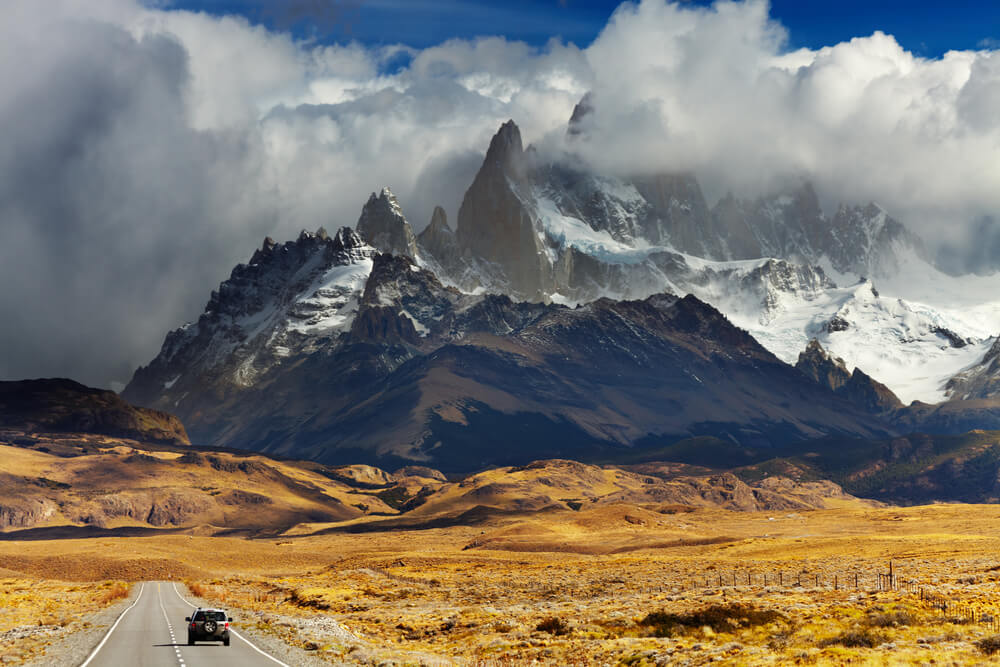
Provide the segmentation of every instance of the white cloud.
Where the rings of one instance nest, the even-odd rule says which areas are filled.
[[[0,333],[0,377],[69,374],[94,384],[126,379],[130,368],[153,357],[166,330],[198,315],[210,291],[236,261],[247,258],[264,234],[287,239],[300,229],[354,224],[369,191],[391,184],[417,229],[426,223],[435,204],[443,203],[454,221],[460,199],[493,132],[507,117],[517,120],[527,141],[558,146],[574,104],[591,89],[597,104],[583,156],[603,170],[695,170],[715,195],[730,189],[749,194],[776,186],[789,176],[810,175],[830,200],[877,200],[924,234],[941,240],[965,234],[967,222],[1000,211],[1000,57],[994,51],[952,52],[939,59],[919,59],[882,32],[818,50],[786,51],[786,30],[771,20],[766,1],[722,2],[706,9],[656,0],[623,4],[594,43],[585,49],[554,40],[541,49],[499,38],[452,40],[428,49],[308,44],[235,18],[183,12],[131,0],[11,0],[0,7],[0,118],[8,138],[0,150],[0,311],[13,314]]]
[[[1000,69],[992,52],[951,52],[939,59],[924,59],[904,50],[892,37],[880,32],[814,51],[784,52],[785,30],[769,19],[766,1],[720,2],[713,7],[694,9],[653,0],[622,7],[586,54],[595,73],[595,96],[598,109],[586,154],[595,164],[621,171],[632,169],[690,169],[704,176],[710,191],[718,195],[730,188],[747,195],[779,186],[783,179],[805,175],[815,180],[830,202],[877,200],[934,242],[961,232],[972,218],[1000,211],[1000,163],[995,158],[1000,136],[996,112],[1000,107]]]

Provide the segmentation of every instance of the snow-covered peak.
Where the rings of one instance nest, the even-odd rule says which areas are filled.
[[[377,250],[363,242],[353,230],[344,226],[331,238],[325,233],[302,232],[296,240],[279,245],[268,238],[247,265],[239,264],[213,294],[197,324],[182,327],[168,334],[158,357],[147,367],[139,370],[128,389],[134,397],[142,400],[149,391],[166,392],[180,399],[191,387],[189,383],[204,382],[208,378],[238,386],[252,385],[261,374],[282,363],[285,359],[337,344],[338,337],[349,329],[354,317]]]

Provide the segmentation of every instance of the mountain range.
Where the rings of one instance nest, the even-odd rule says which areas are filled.
[[[927,428],[943,433],[1000,425],[996,338],[1000,317],[992,278],[944,275],[931,264],[921,239],[876,204],[842,204],[831,217],[824,214],[813,186],[804,181],[782,192],[745,200],[729,195],[709,207],[694,174],[615,176],[592,173],[571,152],[574,142],[585,141],[586,99],[569,122],[566,154],[550,160],[524,144],[512,120],[498,130],[451,226],[440,206],[422,231],[416,234],[389,188],[370,195],[354,228],[342,227],[332,236],[322,228],[281,244],[269,238],[215,290],[199,320],[169,333],[157,358],[137,371],[122,395],[129,401],[179,415],[195,442],[312,458],[329,463],[428,464],[459,472],[549,457],[608,459],[694,437],[711,436],[744,446],[776,447],[823,437],[877,438]]]

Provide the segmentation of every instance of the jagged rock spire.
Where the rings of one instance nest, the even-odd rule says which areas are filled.
[[[530,187],[526,162],[520,131],[512,120],[503,124],[492,139],[483,164],[465,195],[458,214],[457,237],[462,251],[501,267],[509,278],[514,289],[521,294],[536,295],[552,267],[546,263],[544,251],[533,224],[532,214],[518,193],[524,187]]]
[[[447,270],[453,268],[453,264],[458,258],[460,252],[455,234],[448,223],[446,212],[441,206],[436,206],[433,212],[431,220],[427,227],[418,236],[418,244],[426,253]]]
[[[567,136],[571,139],[585,134],[585,125],[587,117],[592,115],[595,109],[593,100],[593,96],[591,92],[587,92],[575,106],[569,121],[567,129]]]
[[[373,192],[363,209],[357,225],[357,231],[367,242],[382,252],[416,258],[417,254],[416,239],[410,226],[403,214],[397,199],[388,187],[384,187],[378,195]]]
[[[334,244],[339,246],[344,249],[360,248],[366,243],[356,231],[350,227],[344,226],[338,230],[334,238]]]
[[[523,158],[524,150],[520,130],[513,120],[508,120],[500,128],[491,141],[484,163],[484,168],[491,167],[512,175],[519,175],[523,169]]]

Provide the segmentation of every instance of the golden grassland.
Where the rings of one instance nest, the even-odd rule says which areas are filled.
[[[120,600],[128,597],[130,586],[125,582],[115,581],[72,583],[49,579],[25,578],[5,569],[0,574],[0,655],[6,664],[15,664],[38,657],[56,639],[66,634],[90,627],[93,614]]]
[[[108,571],[129,580],[173,577],[187,581],[194,594],[231,609],[241,623],[275,634],[334,663],[521,664],[537,660],[546,664],[980,664],[1000,661],[991,654],[1000,616],[1000,507],[959,505],[751,512],[612,504],[574,510],[545,511],[494,518],[478,526],[354,533],[298,534],[258,540],[179,534],[144,537],[46,541],[0,541],[0,563],[21,577],[4,585],[5,605],[24,611],[0,617],[0,631],[51,618],[58,622],[97,603],[92,592],[109,584],[57,583],[53,579],[106,580]],[[892,560],[898,590],[877,591],[877,574],[887,572]]]

